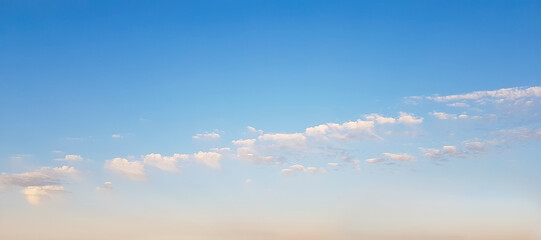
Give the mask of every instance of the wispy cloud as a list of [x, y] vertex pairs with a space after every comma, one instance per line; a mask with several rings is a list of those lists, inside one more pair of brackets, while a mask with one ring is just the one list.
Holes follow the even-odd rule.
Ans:
[[425, 98], [431, 100], [438, 102], [463, 101], [461, 100], [479, 100], [483, 99], [502, 100], [507, 100], [505, 101], [527, 98], [537, 98], [541, 97], [541, 87], [535, 86], [536, 87], [522, 88], [517, 87], [511, 88], [503, 88], [498, 90], [488, 91], [476, 91], [464, 94], [451, 95], [443, 96], [431, 96]]
[[197, 140], [212, 139], [218, 139], [222, 136], [220, 134], [215, 132], [210, 132], [212, 133], [200, 133], [193, 136], [192, 137], [192, 138]]
[[176, 154], [176, 153], [171, 156], [163, 156], [160, 154], [155, 153], [151, 153], [144, 156], [143, 159], [144, 164], [150, 166], [155, 167], [161, 170], [171, 172], [177, 172], [179, 171], [181, 167], [177, 165], [178, 162], [182, 160], [187, 160], [189, 159], [189, 155], [185, 154]]
[[66, 154], [64, 158], [59, 158], [54, 160], [60, 161], [71, 162], [79, 162], [83, 160], [82, 156], [80, 155], [68, 154], [67, 156]]
[[409, 154], [403, 153], [383, 153], [382, 155], [389, 158], [397, 161], [406, 162], [415, 162], [417, 158]]

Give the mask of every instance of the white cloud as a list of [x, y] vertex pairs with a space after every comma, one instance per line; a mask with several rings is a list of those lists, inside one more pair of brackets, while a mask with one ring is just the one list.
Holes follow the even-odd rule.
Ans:
[[282, 174], [287, 174], [292, 173], [293, 170], [289, 169], [283, 169], [281, 170]]
[[411, 162], [415, 162], [416, 160], [416, 158], [414, 156], [404, 153], [397, 154], [393, 153], [383, 153], [382, 155], [386, 157], [390, 158], [397, 161]]
[[469, 107], [470, 105], [466, 103], [462, 102], [455, 102], [457, 103], [453, 103], [447, 104], [447, 106], [454, 107]]
[[96, 187], [96, 190], [101, 191], [109, 191], [113, 189], [112, 187], [112, 183], [110, 182], [104, 182], [103, 186], [100, 187]]
[[113, 134], [111, 137], [115, 139], [119, 139], [123, 138], [121, 135], [117, 134]]
[[64, 158], [55, 159], [58, 161], [74, 162], [78, 162], [83, 160], [84, 159], [80, 156], [82, 155], [76, 155], [68, 154], [67, 156], [66, 154]]
[[224, 148], [211, 148], [210, 150], [214, 152], [227, 152], [231, 151], [231, 148], [227, 147], [222, 147]]
[[384, 117], [378, 114], [373, 113], [373, 114], [366, 115], [365, 118], [367, 120], [376, 122], [378, 124], [392, 124], [396, 123], [397, 120], [391, 117]]
[[470, 141], [472, 142], [468, 142], [464, 143], [464, 144], [468, 150], [473, 151], [479, 152], [480, 151], [484, 151], [485, 149], [485, 143], [478, 141]]
[[276, 133], [272, 134], [264, 134], [258, 137], [258, 140], [267, 141], [273, 141], [281, 144], [288, 145], [304, 144], [306, 140], [306, 138], [303, 134], [299, 133], [293, 133], [289, 134], [285, 133]]
[[478, 152], [478, 150], [471, 152], [464, 151], [458, 150], [457, 146], [447, 145], [445, 147], [444, 145], [441, 149], [431, 148], [419, 148], [419, 149], [423, 154], [425, 156], [435, 160], [444, 159], [448, 157], [463, 157]]
[[271, 156], [263, 156], [259, 155], [258, 151], [255, 145], [255, 144], [257, 140], [255, 139], [238, 139], [240, 140], [236, 140], [232, 141], [234, 145], [240, 146], [237, 149], [237, 156], [238, 158], [246, 160], [253, 163], [269, 163], [273, 161], [275, 159]]
[[253, 127], [249, 126], [247, 128], [249, 132], [256, 133], [260, 135], [264, 133], [263, 132], [262, 130], [259, 130]]
[[58, 194], [61, 193], [65, 192], [64, 187], [62, 186], [50, 185], [47, 185], [43, 186], [29, 186], [23, 189], [21, 192], [26, 198], [29, 204], [34, 205], [38, 205], [42, 204], [45, 200], [48, 200], [54, 197]]
[[284, 174], [288, 174], [296, 172], [302, 173], [300, 172], [309, 173], [326, 173], [327, 171], [327, 170], [323, 168], [313, 167], [304, 167], [304, 166], [299, 164], [295, 164], [286, 169], [282, 169], [282, 173]]
[[339, 166], [339, 163], [338, 163], [331, 162], [327, 164], [330, 166], [336, 167]]
[[231, 142], [235, 145], [253, 145], [256, 141], [256, 139], [240, 139], [238, 140], [234, 140]]
[[370, 159], [366, 159], [365, 162], [370, 163], [377, 163], [382, 162], [385, 160], [381, 158], [368, 158]]
[[146, 172], [143, 163], [139, 161], [129, 161], [125, 158], [114, 158], [114, 159], [106, 161], [105, 168], [110, 170], [116, 173], [127, 177], [132, 180], [141, 181], [146, 179]]
[[398, 121], [399, 123], [410, 124], [419, 124], [423, 122], [423, 118], [421, 117], [416, 117], [412, 114], [407, 113], [403, 112], [399, 112], [400, 116], [399, 115]]
[[201, 133], [197, 134], [191, 138], [199, 140], [206, 139], [219, 139], [221, 137], [220, 134], [216, 133], [217, 132], [214, 132], [210, 133]]
[[177, 165], [178, 161], [183, 160], [187, 160], [189, 159], [189, 155], [185, 154], [175, 154], [171, 156], [163, 156], [160, 154], [152, 153], [145, 156], [144, 155], [143, 161], [145, 165], [147, 165], [155, 167], [164, 171], [173, 172], [177, 172], [179, 171], [181, 167]]
[[63, 166], [61, 167], [43, 167], [35, 171], [9, 175], [5, 174], [0, 175], [0, 184], [9, 185], [13, 185], [25, 187], [32, 186], [58, 185], [69, 178], [76, 177], [82, 173], [73, 167]]
[[524, 98], [534, 98], [541, 97], [541, 87], [537, 87], [521, 88], [516, 87], [512, 88], [505, 88], [497, 90], [491, 91], [477, 91], [469, 93], [463, 94], [442, 96], [426, 97], [427, 99], [432, 100], [439, 102], [459, 101], [464, 100], [479, 100], [485, 98], [500, 100], [500, 101], [507, 100], [514, 100]]
[[306, 128], [305, 132], [306, 136], [314, 137], [317, 139], [326, 140], [329, 138], [345, 139], [354, 138], [372, 138], [377, 137], [372, 131], [374, 127], [374, 121], [365, 121], [358, 119], [357, 121], [353, 121], [347, 122], [341, 124], [333, 123], [329, 123], [307, 128]]
[[431, 114], [439, 119], [443, 120], [452, 119], [457, 119], [457, 118], [456, 114], [450, 114], [442, 112], [432, 112]]
[[222, 154], [215, 152], [204, 152], [200, 151], [200, 152], [194, 154], [194, 156], [197, 162], [200, 163], [204, 164], [209, 167], [216, 169], [220, 169], [221, 167], [220, 163]]

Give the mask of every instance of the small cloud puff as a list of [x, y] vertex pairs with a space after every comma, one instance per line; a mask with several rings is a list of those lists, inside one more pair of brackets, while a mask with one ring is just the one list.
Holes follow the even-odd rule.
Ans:
[[177, 172], [179, 171], [181, 167], [177, 165], [177, 162], [181, 160], [187, 160], [189, 159], [189, 155], [185, 154], [178, 154], [176, 153], [171, 156], [163, 156], [160, 154], [152, 153], [144, 156], [143, 159], [144, 164], [150, 166], [155, 167], [161, 170], [171, 172]]
[[215, 169], [219, 169], [221, 168], [221, 164], [220, 163], [222, 155], [220, 153], [214, 152], [205, 152], [199, 151], [201, 152], [196, 153], [193, 155], [195, 159], [198, 163], [201, 163], [207, 166]]
[[408, 162], [415, 162], [416, 160], [416, 158], [414, 156], [404, 153], [397, 154], [393, 153], [383, 153], [382, 155], [386, 157], [390, 158], [397, 161]]
[[39, 205], [43, 203], [44, 201], [49, 200], [55, 197], [59, 194], [65, 192], [64, 187], [62, 186], [50, 185], [46, 185], [44, 186], [29, 186], [23, 189], [21, 192], [26, 198], [27, 202], [32, 205]]
[[282, 169], [282, 174], [288, 174], [297, 172], [300, 173], [326, 173], [327, 171], [327, 170], [323, 168], [313, 167], [304, 167], [304, 166], [299, 164], [295, 164], [286, 169]]
[[129, 161], [125, 158], [114, 158], [114, 159], [106, 161], [105, 168], [113, 172], [127, 177], [132, 180], [137, 181], [142, 181], [146, 179], [146, 172], [143, 163], [139, 161]]
[[60, 161], [73, 162], [79, 162], [83, 160], [83, 158], [79, 155], [68, 154], [67, 156], [66, 154], [64, 158], [59, 158], [54, 160]]
[[192, 138], [197, 140], [210, 139], [219, 139], [221, 137], [220, 134], [216, 133], [217, 132], [213, 132], [211, 133], [200, 133], [193, 136]]
[[101, 191], [109, 191], [113, 189], [112, 187], [112, 183], [110, 182], [104, 182], [103, 186], [100, 187], [96, 187], [96, 190]]

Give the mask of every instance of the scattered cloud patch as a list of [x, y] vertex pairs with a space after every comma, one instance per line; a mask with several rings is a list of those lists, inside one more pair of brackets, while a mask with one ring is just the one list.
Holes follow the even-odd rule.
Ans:
[[378, 124], [393, 124], [397, 122], [398, 121], [394, 118], [390, 117], [384, 117], [378, 114], [375, 113], [364, 116], [366, 117], [364, 118], [369, 121], [372, 121]]
[[114, 139], [120, 139], [124, 137], [118, 134], [113, 134], [111, 137]]
[[43, 186], [29, 186], [24, 188], [21, 192], [26, 198], [27, 202], [32, 205], [41, 205], [44, 201], [49, 200], [55, 197], [59, 194], [64, 193], [65, 191], [63, 186], [50, 185], [47, 185]]
[[142, 181], [146, 179], [146, 173], [143, 162], [137, 161], [129, 161], [125, 158], [114, 158], [114, 159], [106, 161], [105, 168], [113, 172], [124, 176], [132, 180], [137, 181]]
[[112, 184], [111, 182], [104, 182], [104, 184], [100, 187], [96, 187], [96, 190], [101, 191], [111, 191], [113, 189]]
[[160, 154], [152, 153], [144, 156], [143, 159], [144, 164], [147, 165], [158, 168], [158, 169], [169, 172], [177, 172], [179, 171], [181, 167], [176, 164], [181, 160], [187, 160], [189, 159], [189, 155], [185, 154], [178, 154], [176, 153], [171, 156], [163, 156]]
[[54, 160], [60, 161], [71, 162], [79, 162], [83, 160], [83, 158], [79, 155], [68, 154], [67, 156], [66, 154], [64, 158], [59, 158]]
[[382, 158], [368, 158], [370, 159], [366, 159], [365, 162], [368, 163], [377, 163], [382, 162], [385, 160]]
[[262, 135], [263, 133], [263, 131], [261, 130], [259, 130], [253, 127], [249, 126], [247, 128], [249, 132], [254, 133], [258, 133], [256, 134]]
[[198, 163], [201, 163], [211, 168], [218, 169], [222, 168], [220, 163], [222, 155], [220, 153], [214, 152], [204, 152], [200, 151], [200, 152], [194, 154], [194, 157]]
[[306, 127], [305, 134], [306, 136], [310, 136], [320, 140], [327, 140], [331, 138], [338, 139], [365, 138], [380, 138], [373, 133], [374, 125], [374, 121], [365, 121], [359, 119], [356, 121], [345, 122], [341, 124], [335, 123], [329, 123], [307, 128]]
[[197, 140], [212, 139], [219, 139], [221, 137], [220, 134], [216, 133], [217, 132], [213, 132], [211, 133], [200, 133], [193, 136], [192, 138]]
[[445, 102], [467, 100], [495, 99], [500, 101], [513, 100], [525, 98], [536, 98], [541, 97], [541, 87], [535, 86], [536, 87], [522, 88], [517, 87], [511, 88], [503, 88], [498, 90], [488, 91], [475, 91], [470, 93], [453, 95], [442, 96], [438, 96], [426, 97], [426, 99], [432, 100], [438, 102]]
[[412, 114], [407, 113], [403, 112], [399, 112], [400, 116], [399, 115], [398, 121], [399, 123], [410, 124], [419, 124], [423, 122], [423, 118], [421, 117], [417, 117]]
[[382, 155], [389, 158], [397, 161], [406, 162], [415, 162], [416, 160], [417, 159], [413, 156], [405, 153], [394, 154], [396, 153], [383, 153]]
[[326, 173], [327, 171], [327, 170], [323, 168], [313, 167], [303, 167], [305, 166], [298, 164], [294, 164], [296, 165], [292, 165], [288, 168], [284, 169], [281, 170], [282, 174], [301, 173]]
[[32, 186], [59, 185], [63, 182], [71, 178], [79, 176], [82, 173], [73, 167], [65, 166], [60, 167], [43, 167], [35, 171], [9, 175], [4, 173], [0, 177], [0, 185], [12, 185], [25, 187]]

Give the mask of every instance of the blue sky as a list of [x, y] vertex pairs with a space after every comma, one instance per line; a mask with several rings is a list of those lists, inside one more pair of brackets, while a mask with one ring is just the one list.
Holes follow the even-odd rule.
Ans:
[[[0, 1], [0, 212], [0, 238], [32, 239], [33, 233], [51, 239], [72, 239], [80, 234], [102, 238], [161, 239], [188, 237], [195, 239], [360, 239], [541, 239], [541, 206], [539, 149], [541, 113], [541, 24], [540, 1], [100, 1]], [[44, 220], [52, 213], [59, 218], [56, 224]], [[98, 235], [84, 225], [93, 226], [105, 235]], [[36, 230], [26, 234], [21, 226], [32, 227]], [[178, 230], [175, 221], [191, 227]], [[66, 224], [73, 229], [60, 234]]]

